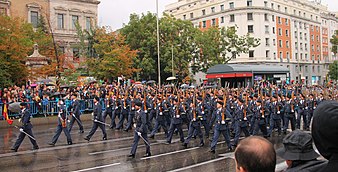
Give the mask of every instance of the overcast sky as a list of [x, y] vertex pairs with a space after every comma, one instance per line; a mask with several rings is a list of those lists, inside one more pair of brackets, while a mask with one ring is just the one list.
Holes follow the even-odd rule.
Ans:
[[[101, 3], [99, 5], [99, 26], [111, 26], [114, 30], [122, 27], [123, 23], [127, 24], [129, 20], [130, 13], [138, 13], [136, 14], [146, 13], [147, 11], [156, 12], [156, 0], [101, 0]], [[329, 9], [333, 11], [338, 11], [338, 0], [322, 0], [322, 4], [328, 5]], [[159, 10], [161, 15], [164, 10], [166, 5], [177, 1], [179, 0], [159, 0]]]

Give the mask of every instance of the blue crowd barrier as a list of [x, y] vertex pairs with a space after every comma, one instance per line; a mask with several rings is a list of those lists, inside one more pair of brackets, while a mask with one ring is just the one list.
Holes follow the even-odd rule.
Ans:
[[[29, 109], [33, 117], [34, 116], [38, 115], [38, 114], [47, 116], [48, 115], [57, 115], [59, 110], [58, 105], [57, 107], [58, 102], [57, 101], [39, 102], [29, 101], [31, 102], [26, 102]], [[92, 112], [94, 107], [94, 104], [93, 99], [86, 99], [82, 100], [79, 100], [80, 104], [80, 110], [82, 113], [87, 112]], [[70, 109], [72, 102], [71, 100], [65, 100], [64, 102], [66, 106], [66, 110], [69, 111], [72, 109]], [[11, 118], [16, 118], [20, 115], [18, 113], [14, 113], [8, 110], [8, 116]], [[3, 113], [4, 104], [0, 102], [0, 115], [1, 119], [5, 119], [3, 117], [2, 111]], [[102, 110], [105, 110], [106, 106], [106, 103], [104, 99], [101, 99], [100, 102], [102, 106]], [[7, 102], [6, 105], [8, 105]]]

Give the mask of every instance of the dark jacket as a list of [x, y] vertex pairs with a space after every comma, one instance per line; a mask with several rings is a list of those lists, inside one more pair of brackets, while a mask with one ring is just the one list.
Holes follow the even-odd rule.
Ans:
[[80, 106], [79, 100], [74, 100], [73, 105], [72, 103], [73, 114], [78, 117], [79, 115], [80, 117], [81, 113], [80, 109], [81, 105]]
[[31, 117], [29, 110], [26, 108], [22, 113], [22, 111], [20, 112], [21, 118], [22, 127], [21, 128], [25, 130], [33, 128], [31, 123], [30, 122], [30, 115]]
[[327, 165], [327, 161], [315, 160], [312, 160], [308, 161], [303, 161], [298, 163], [297, 161], [292, 167], [285, 170], [285, 172], [316, 172], [318, 171]]
[[102, 107], [100, 103], [98, 101], [98, 103], [94, 105], [94, 110], [93, 111], [94, 115], [94, 119], [101, 121], [105, 121], [103, 119], [102, 111]]

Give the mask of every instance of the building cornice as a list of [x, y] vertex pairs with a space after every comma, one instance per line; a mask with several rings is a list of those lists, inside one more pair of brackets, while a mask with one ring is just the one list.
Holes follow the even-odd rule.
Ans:
[[67, 1], [79, 2], [84, 3], [88, 3], [97, 5], [100, 4], [100, 1], [96, 0], [69, 0]]

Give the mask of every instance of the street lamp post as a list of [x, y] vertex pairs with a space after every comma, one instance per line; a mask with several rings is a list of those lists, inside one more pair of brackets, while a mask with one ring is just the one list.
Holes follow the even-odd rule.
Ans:
[[160, 89], [161, 86], [161, 81], [160, 66], [160, 49], [159, 34], [159, 21], [158, 6], [158, 0], [156, 0], [156, 6], [157, 22], [157, 50], [158, 66], [158, 83]]
[[175, 76], [174, 69], [174, 51], [173, 53], [174, 49], [174, 47], [172, 44], [172, 76]]

